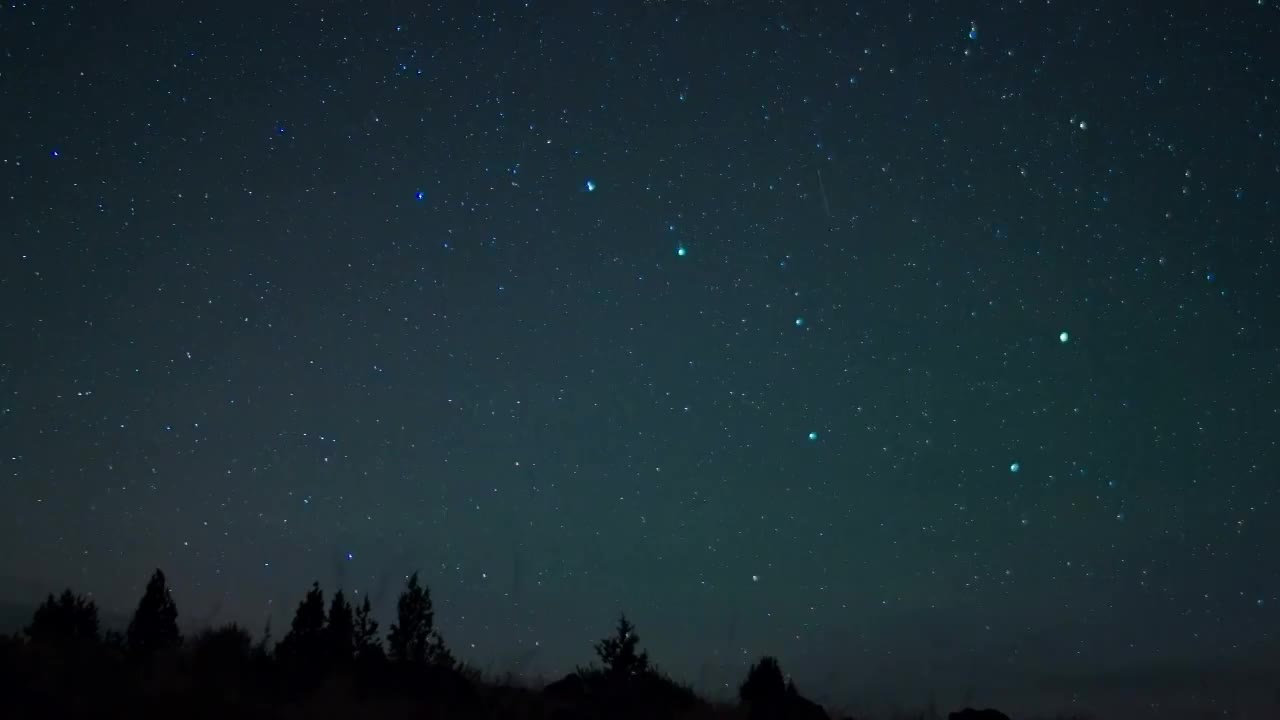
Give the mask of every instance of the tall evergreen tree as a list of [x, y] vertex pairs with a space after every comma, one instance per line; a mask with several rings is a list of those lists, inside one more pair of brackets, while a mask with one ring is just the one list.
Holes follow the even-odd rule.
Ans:
[[371, 616], [371, 604], [367, 594], [360, 607], [355, 610], [354, 618], [353, 641], [355, 656], [358, 661], [363, 662], [375, 661], [385, 657], [379, 635], [379, 623]]
[[162, 651], [175, 649], [181, 645], [182, 639], [177, 626], [177, 612], [176, 605], [167, 586], [162, 570], [156, 569], [152, 576], [128, 626], [126, 636], [126, 646], [130, 655], [140, 659], [147, 659]]
[[282, 640], [276, 650], [281, 659], [287, 662], [301, 662], [312, 665], [323, 656], [326, 644], [325, 629], [325, 610], [322, 592], [317, 582], [312, 587], [298, 606], [289, 631]]
[[339, 664], [349, 664], [353, 659], [355, 647], [355, 627], [352, 608], [345, 598], [340, 588], [334, 595], [331, 601], [325, 630], [330, 659]]
[[621, 614], [614, 635], [595, 644], [595, 651], [604, 665], [606, 674], [617, 677], [627, 677], [648, 674], [650, 667], [647, 652], [642, 651], [637, 653], [639, 638], [632, 623], [626, 618], [625, 614]]
[[388, 637], [389, 655], [392, 660], [401, 665], [438, 664], [452, 665], [452, 656], [445, 647], [442, 640], [434, 628], [434, 612], [429, 588], [419, 584], [418, 575], [415, 571], [408, 580], [406, 588], [400, 595], [397, 605], [397, 622], [391, 625]]

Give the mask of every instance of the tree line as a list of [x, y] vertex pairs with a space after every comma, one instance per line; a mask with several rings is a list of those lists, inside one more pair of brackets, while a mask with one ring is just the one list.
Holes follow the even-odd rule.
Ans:
[[246, 629], [234, 623], [201, 630], [188, 639], [179, 631], [177, 607], [162, 570], [154, 571], [124, 632], [101, 630], [96, 603], [70, 589], [46, 596], [22, 632], [0, 639], [0, 686], [9, 687], [7, 706], [20, 712], [12, 716], [96, 716], [126, 712], [136, 715], [183, 713], [187, 717], [274, 717], [323, 716], [357, 710], [383, 717], [507, 717], [544, 718], [739, 717], [754, 720], [821, 720], [829, 717], [823, 708], [803, 697], [772, 656], [753, 663], [739, 688], [737, 705], [717, 707], [662, 671], [640, 647], [635, 625], [622, 613], [611, 633], [593, 645], [597, 661], [538, 689], [486, 678], [451, 653], [437, 628], [430, 589], [413, 573], [397, 599], [395, 619], [383, 637], [367, 596], [354, 605], [340, 588], [326, 601], [319, 583], [314, 583], [298, 604], [287, 633], [273, 646], [269, 624], [256, 643]]

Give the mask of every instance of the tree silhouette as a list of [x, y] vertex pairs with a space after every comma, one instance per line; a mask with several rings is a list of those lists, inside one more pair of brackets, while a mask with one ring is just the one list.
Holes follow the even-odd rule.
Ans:
[[392, 624], [388, 636], [389, 655], [392, 661], [402, 665], [453, 665], [453, 658], [434, 629], [434, 612], [429, 589], [419, 584], [418, 575], [415, 571], [409, 578], [405, 589], [399, 597], [397, 604], [397, 622]]
[[96, 604], [91, 600], [75, 594], [68, 587], [57, 599], [51, 593], [34, 613], [31, 624], [25, 628], [25, 633], [33, 646], [61, 653], [85, 651], [99, 644], [99, 619]]
[[165, 575], [157, 568], [152, 576], [128, 626], [126, 634], [126, 645], [128, 653], [136, 659], [147, 660], [159, 652], [178, 648], [182, 641], [177, 625], [177, 612], [176, 605], [166, 584]]
[[276, 654], [289, 685], [300, 689], [313, 688], [322, 681], [328, 658], [326, 654], [327, 638], [325, 631], [325, 610], [322, 592], [316, 582], [298, 606], [289, 631], [276, 648]]
[[327, 640], [328, 654], [332, 661], [340, 665], [350, 664], [354, 656], [355, 646], [355, 626], [351, 605], [346, 601], [342, 591], [338, 590], [334, 595], [330, 605], [325, 632]]
[[824, 709], [801, 695], [792, 681], [785, 677], [776, 658], [766, 655], [757, 663], [752, 665], [745, 680], [739, 689], [739, 699], [748, 711], [748, 716], [754, 720], [785, 718], [792, 720], [824, 720], [828, 717]]
[[361, 606], [355, 610], [353, 628], [353, 642], [355, 658], [358, 662], [367, 663], [381, 660], [385, 658], [380, 638], [378, 634], [379, 624], [371, 615], [370, 598], [366, 595]]
[[780, 706], [785, 700], [787, 692], [787, 684], [778, 662], [775, 657], [765, 656], [757, 663], [752, 665], [745, 680], [739, 688], [739, 699], [743, 704], [754, 708]]
[[637, 653], [636, 649], [639, 641], [634, 625], [626, 618], [625, 614], [620, 614], [619, 621], [613, 636], [601, 640], [594, 645], [595, 651], [604, 665], [606, 674], [615, 677], [631, 677], [649, 673], [650, 667], [647, 652], [642, 651]]

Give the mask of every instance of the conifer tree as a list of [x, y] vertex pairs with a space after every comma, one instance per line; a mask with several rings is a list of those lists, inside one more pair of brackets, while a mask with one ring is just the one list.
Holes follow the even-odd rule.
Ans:
[[282, 660], [312, 664], [322, 657], [325, 649], [325, 611], [322, 592], [316, 582], [298, 606], [289, 631], [282, 640], [276, 651]]
[[434, 627], [434, 611], [429, 589], [419, 583], [417, 572], [409, 577], [405, 590], [400, 595], [397, 605], [397, 622], [392, 624], [388, 636], [389, 656], [395, 663], [403, 665], [418, 665], [427, 664], [452, 666], [454, 660]]
[[327, 620], [327, 626], [325, 630], [330, 659], [339, 664], [349, 664], [354, 657], [355, 627], [352, 609], [350, 605], [345, 599], [343, 592], [339, 589], [332, 598]]
[[356, 609], [354, 616], [353, 643], [356, 660], [366, 662], [381, 659], [384, 655], [381, 640], [379, 636], [379, 623], [372, 617], [369, 597], [366, 595], [361, 606]]
[[182, 639], [177, 626], [177, 612], [176, 605], [167, 586], [165, 575], [157, 568], [151, 577], [128, 626], [125, 639], [128, 653], [135, 658], [145, 660], [162, 651], [175, 649], [181, 645]]
[[739, 698], [742, 704], [746, 705], [757, 715], [782, 708], [788, 696], [788, 685], [776, 657], [766, 656], [750, 667], [747, 677], [739, 689]]
[[639, 638], [632, 623], [626, 618], [625, 614], [621, 614], [614, 635], [595, 644], [595, 651], [604, 665], [606, 674], [617, 677], [627, 677], [648, 674], [650, 667], [647, 652], [642, 651], [637, 653]]
[[34, 646], [46, 648], [56, 652], [80, 652], [100, 644], [98, 610], [93, 600], [75, 594], [68, 587], [57, 599], [51, 593], [34, 613], [31, 624], [25, 628], [25, 633]]

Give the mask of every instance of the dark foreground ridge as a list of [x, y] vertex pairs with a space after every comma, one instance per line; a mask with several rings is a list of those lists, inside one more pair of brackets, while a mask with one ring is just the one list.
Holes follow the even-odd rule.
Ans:
[[[738, 703], [710, 703], [650, 661], [631, 622], [622, 614], [613, 632], [593, 646], [598, 660], [540, 688], [505, 679], [489, 678], [454, 658], [437, 629], [429, 588], [412, 575], [398, 598], [395, 620], [383, 636], [366, 599], [354, 606], [339, 589], [326, 605], [322, 589], [315, 583], [299, 604], [288, 632], [273, 645], [269, 627], [257, 641], [235, 623], [207, 629], [185, 639], [178, 631], [177, 610], [161, 570], [155, 570], [125, 632], [101, 631], [96, 603], [69, 590], [46, 597], [22, 632], [0, 638], [0, 687], [6, 688], [5, 718], [172, 717], [195, 718], [513, 718], [559, 720], [666, 718], [740, 718], [746, 720], [827, 720], [826, 709], [804, 697], [771, 656], [754, 663], [739, 688]], [[968, 709], [950, 713], [950, 720], [1010, 720], [1002, 712]]]

